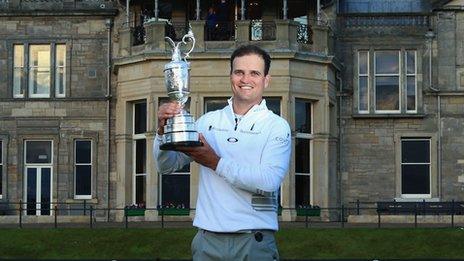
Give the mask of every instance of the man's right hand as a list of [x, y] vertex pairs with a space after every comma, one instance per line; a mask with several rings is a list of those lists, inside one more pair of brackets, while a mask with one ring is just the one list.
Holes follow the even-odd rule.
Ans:
[[166, 120], [180, 113], [182, 108], [180, 104], [180, 103], [172, 101], [173, 102], [164, 103], [159, 107], [158, 112], [158, 125], [157, 134], [159, 135], [163, 135], [164, 133], [164, 127], [166, 124]]

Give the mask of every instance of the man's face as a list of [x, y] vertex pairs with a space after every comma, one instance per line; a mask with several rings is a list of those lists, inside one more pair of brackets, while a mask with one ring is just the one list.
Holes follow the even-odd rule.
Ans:
[[234, 102], [235, 102], [252, 106], [261, 102], [264, 89], [268, 86], [270, 79], [270, 75], [264, 75], [264, 67], [265, 69], [264, 61], [261, 57], [255, 54], [245, 55], [246, 56], [237, 57], [233, 60], [232, 71], [230, 77], [232, 91], [234, 95]]

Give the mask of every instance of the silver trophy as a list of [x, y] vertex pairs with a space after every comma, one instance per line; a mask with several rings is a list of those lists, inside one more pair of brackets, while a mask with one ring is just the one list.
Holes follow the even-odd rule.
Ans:
[[[176, 101], [181, 104], [182, 108], [181, 112], [173, 117], [168, 119], [164, 128], [163, 140], [160, 149], [163, 150], [176, 150], [177, 147], [194, 146], [202, 146], [202, 144], [199, 140], [199, 135], [196, 129], [195, 121], [194, 117], [187, 112], [184, 108], [186, 102], [187, 102], [190, 91], [189, 84], [189, 76], [190, 64], [186, 59], [194, 48], [195, 42], [195, 38], [190, 28], [188, 33], [183, 36], [182, 40], [176, 44], [171, 38], [165, 37], [172, 47], [172, 61], [166, 64], [164, 70], [166, 87], [168, 96], [172, 101]], [[190, 50], [184, 53], [184, 58], [181, 57], [180, 45], [182, 44], [187, 45], [188, 40], [192, 42], [192, 46]]]

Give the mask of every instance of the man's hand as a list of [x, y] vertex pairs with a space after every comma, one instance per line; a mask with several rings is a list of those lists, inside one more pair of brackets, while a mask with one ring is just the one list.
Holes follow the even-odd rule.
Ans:
[[169, 103], [164, 103], [159, 107], [158, 112], [158, 127], [157, 132], [160, 136], [164, 134], [164, 127], [166, 124], [166, 120], [173, 117], [181, 112], [182, 107], [181, 107], [180, 103], [176, 102], [167, 102]]
[[210, 146], [206, 141], [201, 133], [198, 135], [200, 136], [200, 140], [203, 144], [203, 146], [193, 147], [178, 147], [176, 150], [184, 153], [190, 157], [196, 162], [200, 164], [213, 170], [216, 170], [216, 168], [220, 159], [220, 158]]

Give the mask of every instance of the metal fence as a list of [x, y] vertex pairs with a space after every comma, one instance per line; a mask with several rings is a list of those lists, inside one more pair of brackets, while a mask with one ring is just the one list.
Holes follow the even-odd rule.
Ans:
[[[316, 227], [337, 227], [341, 228], [350, 227], [413, 227], [426, 226], [453, 227], [464, 222], [463, 202], [441, 202], [434, 204], [426, 204], [422, 202], [413, 203], [408, 206], [403, 202], [362, 202], [358, 200], [354, 202], [350, 202], [347, 206], [323, 208], [315, 207], [279, 208], [278, 214], [281, 226], [305, 228]], [[195, 208], [170, 208], [166, 207], [146, 208], [134, 208], [130, 207], [120, 208], [109, 208], [97, 207], [96, 204], [85, 201], [81, 203], [49, 202], [45, 203], [21, 202], [0, 202], [0, 217], [9, 217], [8, 221], [3, 220], [0, 225], [17, 226], [22, 229], [25, 225], [32, 226], [38, 224], [25, 220], [31, 218], [47, 218], [46, 222], [42, 221], [41, 226], [46, 224], [55, 228], [63, 226], [82, 226], [91, 228], [102, 227], [122, 227], [127, 228], [131, 226], [173, 227], [180, 226], [191, 226], [190, 215]], [[366, 215], [371, 217], [371, 221], [367, 223], [353, 223], [348, 220], [350, 216], [361, 216]], [[422, 217], [434, 217], [445, 216], [449, 219], [442, 222], [431, 224], [424, 222]], [[393, 216], [400, 216], [409, 218], [413, 222], [393, 223], [385, 220]], [[145, 216], [148, 210], [153, 212], [154, 221], [146, 221]], [[47, 215], [41, 216], [33, 215], [34, 211], [45, 211], [49, 211]], [[424, 206], [436, 206], [438, 205], [446, 206], [439, 209], [428, 209]], [[292, 216], [292, 221], [283, 221], [283, 214]], [[383, 208], [383, 203], [389, 204], [392, 208], [387, 211]], [[172, 217], [174, 216], [185, 217], [182, 221]], [[460, 218], [460, 222], [455, 222], [456, 217]], [[69, 217], [67, 221], [63, 221], [63, 217]], [[77, 221], [72, 220], [77, 217], [81, 218]], [[118, 215], [118, 220], [114, 217]]]

